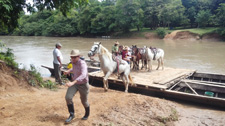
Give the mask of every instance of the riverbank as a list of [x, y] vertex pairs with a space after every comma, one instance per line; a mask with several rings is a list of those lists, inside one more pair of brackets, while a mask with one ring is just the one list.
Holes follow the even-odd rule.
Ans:
[[[191, 126], [212, 125], [224, 125], [225, 112], [221, 110], [215, 110], [215, 109], [202, 106], [184, 104], [160, 98], [131, 93], [125, 93], [122, 91], [110, 90], [104, 93], [104, 89], [100, 87], [95, 87], [90, 85], [90, 89], [89, 100], [91, 108], [91, 113], [89, 119], [86, 121], [80, 120], [84, 114], [84, 110], [79, 99], [79, 93], [74, 97], [74, 101], [76, 117], [71, 124], [72, 125], [86, 126], [87, 125], [146, 125], [153, 126], [162, 125], [177, 126], [182, 125], [186, 126], [193, 125]], [[21, 78], [19, 79], [14, 75], [14, 71], [10, 68], [0, 63], [0, 113], [0, 125], [21, 125], [25, 126], [36, 125], [64, 125], [64, 120], [69, 116], [66, 105], [65, 98], [64, 99], [67, 87], [59, 86], [55, 90], [51, 90], [43, 88], [39, 88], [30, 86], [27, 81]], [[55, 80], [52, 78], [45, 78], [45, 80]]]
[[145, 29], [141, 31], [132, 30], [128, 33], [118, 33], [112, 34], [112, 37], [115, 38], [127, 38], [138, 39], [142, 38], [149, 39], [166, 39], [179, 40], [183, 39], [184, 40], [195, 40], [214, 41], [224, 41], [225, 39], [225, 37], [220, 35], [217, 33], [216, 32], [217, 28], [202, 28], [184, 29], [180, 29], [168, 30], [166, 27], [164, 31], [165, 33], [165, 34], [164, 38], [162, 38], [158, 35], [156, 30], [153, 30]]

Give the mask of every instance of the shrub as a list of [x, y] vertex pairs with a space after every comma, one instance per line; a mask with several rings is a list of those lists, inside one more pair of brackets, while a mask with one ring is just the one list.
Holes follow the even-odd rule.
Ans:
[[158, 36], [160, 36], [160, 38], [164, 38], [166, 34], [166, 32], [164, 28], [158, 28], [156, 31]]
[[220, 29], [216, 30], [217, 33], [225, 38], [225, 28], [218, 28]]
[[[1, 47], [0, 54], [0, 60], [6, 61], [5, 62], [6, 64], [13, 68], [18, 68], [18, 64], [15, 62], [14, 58], [15, 58], [13, 53], [12, 52], [13, 50], [9, 48], [6, 48], [5, 44], [4, 44], [0, 42], [0, 49]], [[6, 52], [5, 52], [2, 50], [6, 50]]]

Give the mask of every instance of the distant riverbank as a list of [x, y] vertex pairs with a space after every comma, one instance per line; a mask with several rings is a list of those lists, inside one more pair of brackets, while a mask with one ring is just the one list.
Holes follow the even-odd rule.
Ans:
[[166, 27], [165, 30], [165, 36], [162, 38], [158, 35], [156, 30], [152, 30], [144, 29], [140, 31], [132, 30], [130, 32], [126, 33], [115, 33], [110, 36], [110, 38], [128, 38], [137, 39], [141, 38], [150, 39], [166, 39], [179, 40], [183, 39], [194, 40], [199, 40], [220, 41], [225, 41], [225, 36], [222, 36], [217, 33], [216, 32], [217, 28], [203, 28], [185, 29], [169, 30], [168, 31]]

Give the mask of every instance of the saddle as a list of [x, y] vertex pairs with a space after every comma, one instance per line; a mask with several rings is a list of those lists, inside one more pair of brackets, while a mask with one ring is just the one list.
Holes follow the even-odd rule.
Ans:
[[118, 72], [118, 76], [119, 74], [119, 66], [120, 64], [124, 65], [125, 64], [125, 60], [124, 62], [120, 56], [118, 56], [112, 55], [113, 62], [114, 60], [117, 64], [117, 69], [112, 73], [114, 73]]
[[157, 53], [158, 49], [154, 47], [150, 47], [151, 52], [154, 54], [153, 59], [154, 60], [156, 60], [155, 57]]

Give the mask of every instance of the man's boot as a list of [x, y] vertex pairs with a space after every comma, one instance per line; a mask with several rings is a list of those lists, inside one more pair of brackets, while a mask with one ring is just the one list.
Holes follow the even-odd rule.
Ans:
[[73, 119], [75, 117], [74, 112], [74, 108], [73, 104], [69, 104], [71, 105], [67, 105], [69, 113], [70, 113], [70, 115], [65, 122], [66, 123], [70, 123]]
[[89, 116], [90, 112], [90, 105], [89, 107], [85, 107], [85, 114], [83, 118], [81, 119], [83, 120], [87, 120]]

